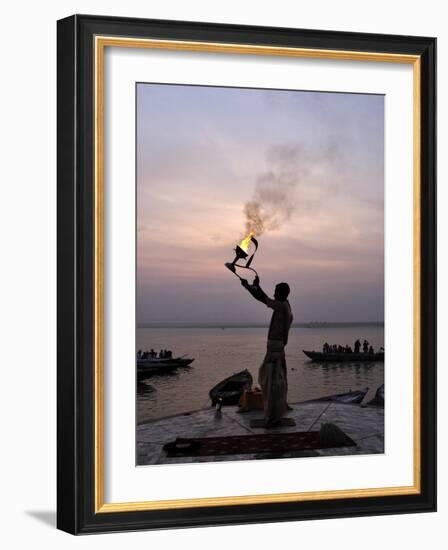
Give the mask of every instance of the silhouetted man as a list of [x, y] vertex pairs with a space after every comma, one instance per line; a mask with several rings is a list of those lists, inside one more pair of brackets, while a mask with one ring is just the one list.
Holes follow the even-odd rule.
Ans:
[[288, 410], [287, 397], [287, 377], [285, 353], [285, 347], [288, 342], [289, 331], [293, 318], [290, 305], [287, 299], [290, 292], [289, 284], [283, 282], [276, 285], [273, 299], [269, 298], [259, 285], [258, 275], [251, 286], [244, 278], [241, 282], [254, 298], [263, 303], [273, 311], [268, 333], [267, 352], [259, 371], [259, 383], [262, 389], [266, 427], [273, 426], [278, 423]]

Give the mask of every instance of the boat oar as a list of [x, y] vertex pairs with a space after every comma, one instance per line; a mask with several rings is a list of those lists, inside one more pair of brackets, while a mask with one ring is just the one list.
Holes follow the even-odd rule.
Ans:
[[331, 400], [327, 406], [326, 406], [312, 423], [308, 429], [307, 432], [310, 432], [311, 430], [317, 422], [324, 414], [329, 408], [333, 403]]

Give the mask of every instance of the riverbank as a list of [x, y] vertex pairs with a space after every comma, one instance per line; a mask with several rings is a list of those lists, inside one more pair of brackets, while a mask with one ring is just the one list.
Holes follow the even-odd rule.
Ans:
[[[212, 408], [186, 413], [144, 423], [137, 426], [137, 465], [227, 461], [261, 459], [373, 454], [384, 454], [384, 408], [346, 404], [334, 402], [292, 403], [292, 409], [287, 416], [295, 421], [295, 425], [267, 430], [251, 427], [251, 421], [263, 417], [262, 411], [253, 411], [245, 413], [237, 413], [238, 407], [224, 407], [219, 414]], [[169, 457], [163, 449], [164, 445], [178, 438], [187, 438], [241, 436], [268, 433], [287, 433], [313, 431], [319, 431], [322, 423], [334, 423], [355, 442], [356, 446], [305, 450], [291, 452], [232, 454], [217, 456], [203, 456]]]

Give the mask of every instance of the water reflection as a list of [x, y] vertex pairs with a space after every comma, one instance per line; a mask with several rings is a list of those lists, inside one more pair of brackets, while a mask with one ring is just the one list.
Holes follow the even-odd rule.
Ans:
[[154, 399], [157, 392], [157, 389], [151, 384], [145, 381], [138, 381], [137, 384], [137, 389], [138, 399], [146, 400], [150, 399]]
[[381, 362], [324, 362], [318, 362], [309, 360], [303, 364], [307, 367], [314, 367], [327, 368], [329, 369], [334, 368], [338, 368], [342, 369], [352, 367], [359, 368], [370, 369], [378, 365], [382, 365], [384, 364]]

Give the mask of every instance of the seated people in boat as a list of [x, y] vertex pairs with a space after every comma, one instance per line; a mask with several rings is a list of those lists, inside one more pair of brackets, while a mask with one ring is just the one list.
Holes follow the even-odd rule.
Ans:
[[137, 353], [137, 359], [141, 359], [142, 357], [142, 351], [140, 348]]
[[363, 353], [368, 353], [369, 343], [366, 339], [364, 339], [363, 344]]
[[354, 344], [354, 352], [356, 353], [360, 353], [360, 351], [361, 343], [359, 339], [357, 339]]
[[170, 350], [166, 350], [166, 357], [168, 358], [172, 358], [172, 351]]
[[372, 345], [370, 345], [368, 352], [370, 354], [374, 354], [374, 349]]
[[323, 345], [323, 353], [329, 353], [330, 349], [330, 347], [328, 343], [326, 341]]

